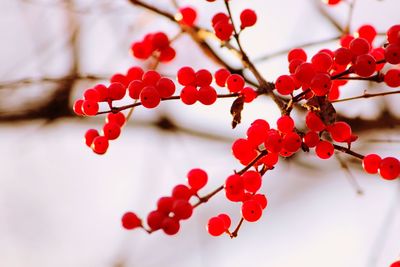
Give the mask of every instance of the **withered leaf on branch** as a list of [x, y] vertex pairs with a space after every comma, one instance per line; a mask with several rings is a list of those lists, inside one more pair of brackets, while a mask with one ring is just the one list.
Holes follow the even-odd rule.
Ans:
[[243, 109], [244, 105], [244, 101], [243, 97], [238, 97], [232, 104], [230, 111], [233, 117], [232, 124], [232, 128], [234, 129], [241, 121], [241, 113]]

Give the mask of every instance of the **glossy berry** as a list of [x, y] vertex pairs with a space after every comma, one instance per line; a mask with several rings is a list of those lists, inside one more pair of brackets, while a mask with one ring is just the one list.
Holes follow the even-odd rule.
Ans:
[[147, 217], [147, 224], [153, 232], [154, 231], [161, 229], [162, 224], [163, 220], [167, 217], [166, 214], [163, 213], [157, 210], [149, 213]]
[[368, 77], [372, 75], [376, 70], [376, 60], [372, 56], [368, 54], [363, 54], [365, 55], [358, 56], [354, 65], [353, 64], [354, 70], [354, 72], [358, 75], [362, 77]]
[[391, 69], [389, 70], [388, 70], [384, 77], [384, 82], [390, 87], [399, 87], [400, 85], [400, 70], [398, 69]]
[[215, 34], [221, 41], [227, 41], [230, 39], [232, 35], [234, 30], [233, 26], [230, 22], [226, 21], [221, 21], [217, 23], [216, 24], [214, 28]]
[[258, 95], [256, 91], [253, 88], [249, 87], [244, 87], [241, 91], [241, 95], [243, 96], [244, 100], [245, 103], [249, 103], [253, 101]]
[[325, 129], [325, 125], [320, 118], [315, 112], [309, 111], [306, 116], [306, 124], [309, 129], [313, 131], [319, 132]]
[[211, 84], [213, 78], [211, 73], [207, 70], [206, 69], [202, 69], [200, 70], [199, 70], [195, 73], [196, 77], [196, 85], [200, 87], [205, 86], [207, 86]]
[[183, 67], [178, 71], [177, 75], [177, 79], [180, 84], [184, 86], [192, 85], [195, 84], [196, 80], [196, 74], [194, 70], [190, 67]]
[[188, 201], [191, 198], [192, 194], [191, 190], [186, 186], [186, 185], [180, 184], [176, 186], [175, 186], [172, 191], [172, 197], [176, 199], [180, 199]]
[[156, 87], [156, 88], [161, 98], [166, 98], [171, 97], [174, 93], [176, 88], [174, 83], [171, 79], [163, 77], [157, 82]]
[[153, 70], [150, 70], [145, 72], [142, 78], [144, 84], [148, 86], [156, 86], [157, 82], [158, 83], [161, 78], [161, 76], [158, 72]]
[[187, 177], [189, 186], [196, 192], [200, 189], [204, 187], [207, 183], [208, 179], [208, 175], [207, 174], [204, 170], [197, 168], [195, 168], [188, 172]]
[[295, 85], [294, 81], [292, 77], [288, 75], [283, 75], [279, 76], [275, 83], [275, 86], [279, 94], [280, 93], [282, 95], [288, 95], [292, 93], [295, 89]]
[[244, 187], [245, 190], [251, 193], [256, 193], [260, 188], [262, 183], [262, 179], [260, 174], [258, 172], [254, 171], [246, 171], [242, 176]]
[[95, 102], [99, 102], [100, 100], [100, 96], [98, 91], [94, 89], [87, 89], [84, 93], [84, 99], [86, 100], [90, 100]]
[[133, 99], [138, 99], [140, 98], [140, 94], [141, 92], [145, 86], [144, 82], [140, 80], [134, 80], [129, 84], [128, 89], [129, 96]]
[[158, 58], [160, 62], [167, 62], [171, 61], [175, 58], [176, 54], [176, 52], [171, 46], [165, 48], [161, 50], [160, 49], [160, 53]]
[[334, 152], [334, 148], [332, 144], [330, 142], [326, 141], [322, 140], [324, 141], [320, 141], [316, 146], [315, 151], [317, 156], [322, 159], [328, 159], [332, 156]]
[[142, 68], [138, 66], [133, 66], [135, 67], [131, 67], [127, 72], [126, 77], [127, 77], [129, 81], [139, 80], [143, 80], [142, 79], [144, 72]]
[[165, 33], [161, 32], [157, 32], [153, 34], [152, 39], [152, 44], [154, 49], [162, 50], [168, 47], [169, 45], [169, 39], [167, 35]]
[[339, 65], [344, 66], [346, 66], [352, 61], [353, 55], [349, 48], [342, 47], [338, 49], [337, 49], [334, 54], [334, 62]]
[[198, 97], [199, 102], [200, 102], [205, 105], [210, 105], [214, 104], [217, 99], [217, 93], [215, 89], [211, 86], [202, 86], [198, 91], [197, 97]]
[[320, 52], [313, 56], [311, 60], [314, 70], [318, 72], [328, 72], [331, 68], [333, 64], [333, 61], [332, 56], [325, 52]]
[[109, 97], [113, 100], [120, 100], [125, 96], [126, 92], [126, 87], [122, 84], [118, 82], [114, 82], [109, 85], [108, 90], [109, 91], [108, 93]]
[[117, 123], [111, 122], [107, 123], [106, 123], [103, 128], [103, 135], [109, 140], [114, 140], [118, 138], [121, 132], [121, 128], [120, 127]]
[[79, 99], [75, 101], [73, 107], [73, 111], [74, 111], [76, 115], [85, 115], [82, 110], [82, 106], [84, 101], [83, 99]]
[[244, 184], [243, 177], [237, 174], [232, 174], [234, 175], [231, 175], [226, 179], [224, 189], [225, 187], [225, 191], [231, 194], [238, 194], [242, 192], [244, 188]]
[[241, 29], [245, 29], [243, 28], [254, 26], [257, 21], [257, 16], [254, 10], [248, 9], [246, 9], [242, 11], [240, 15], [241, 27]]
[[179, 11], [181, 16], [180, 23], [185, 25], [191, 27], [193, 26], [195, 22], [197, 17], [197, 13], [196, 10], [191, 7], [183, 7], [185, 8], [180, 8]]
[[268, 134], [266, 139], [264, 143], [265, 147], [269, 153], [279, 153], [282, 148], [282, 138], [278, 131], [272, 129], [268, 131]]
[[256, 194], [253, 196], [253, 200], [254, 200], [260, 205], [262, 209], [265, 209], [267, 206], [268, 202], [266, 196], [263, 194]]
[[232, 145], [232, 152], [235, 157], [239, 160], [243, 162], [249, 162], [254, 159], [257, 155], [257, 153], [254, 149], [253, 145], [249, 140], [243, 139], [237, 139]]
[[261, 159], [262, 163], [264, 163], [267, 167], [271, 168], [276, 165], [279, 159], [279, 157], [277, 153], [269, 153]]
[[318, 143], [320, 139], [318, 133], [314, 131], [309, 131], [304, 135], [303, 140], [306, 146], [310, 148], [311, 148], [315, 147]]
[[106, 123], [115, 123], [121, 127], [125, 124], [126, 120], [125, 116], [122, 112], [119, 112], [115, 113], [109, 113], [106, 118]]
[[265, 139], [267, 138], [268, 132], [267, 132], [270, 128], [268, 123], [266, 121], [266, 124], [260, 123], [252, 123], [252, 125], [248, 128], [247, 133], [248, 140], [251, 144], [252, 146], [257, 147], [264, 142]]
[[303, 61], [304, 63], [307, 59], [307, 55], [303, 49], [299, 48], [296, 48], [289, 51], [288, 56], [288, 62], [290, 62], [295, 59], [299, 59]]
[[226, 82], [228, 78], [231, 74], [228, 69], [220, 69], [216, 71], [214, 75], [216, 84], [221, 87], [225, 87], [226, 86]]
[[289, 66], [289, 70], [290, 74], [294, 74], [296, 71], [298, 67], [299, 66], [306, 61], [299, 59], [294, 59], [290, 61]]
[[297, 80], [299, 80], [302, 84], [309, 85], [315, 75], [315, 71], [311, 63], [303, 63], [296, 68], [295, 76]]
[[400, 30], [400, 25], [392, 25], [387, 32], [387, 39], [390, 44], [400, 44], [400, 34], [399, 36]]
[[350, 43], [349, 48], [353, 55], [358, 56], [367, 54], [370, 50], [371, 48], [369, 42], [363, 38], [354, 38]]
[[102, 154], [106, 153], [107, 149], [108, 149], [109, 143], [107, 138], [103, 136], [98, 136], [96, 137], [95, 137], [91, 145], [92, 150], [96, 153], [101, 155]]
[[357, 31], [358, 36], [366, 40], [370, 43], [372, 43], [377, 35], [377, 32], [375, 28], [371, 25], [362, 25]]
[[174, 198], [165, 196], [166, 197], [161, 197], [157, 202], [157, 210], [167, 215], [172, 211], [172, 208], [175, 201]]
[[224, 227], [227, 231], [231, 225], [231, 221], [230, 217], [226, 214], [222, 213], [223, 214], [219, 214], [217, 217], [222, 219], [224, 222]]
[[84, 100], [82, 104], [82, 111], [85, 115], [89, 116], [93, 116], [96, 115], [99, 110], [99, 106], [98, 103], [90, 100]]
[[254, 222], [260, 219], [262, 215], [262, 209], [260, 205], [257, 201], [253, 200], [249, 200], [249, 201], [244, 202], [241, 209], [242, 216], [245, 220], [250, 222]]
[[178, 220], [173, 218], [166, 217], [162, 222], [161, 227], [165, 234], [166, 233], [168, 235], [174, 235], [178, 233], [180, 228], [180, 225]]
[[89, 147], [91, 147], [92, 144], [94, 139], [98, 136], [99, 136], [99, 132], [97, 130], [93, 129], [88, 129], [90, 130], [87, 130], [84, 137], [86, 145]]
[[110, 82], [113, 83], [119, 83], [123, 85], [125, 87], [127, 87], [130, 81], [128, 79], [125, 75], [118, 73], [116, 74], [115, 74], [110, 78]]
[[244, 79], [241, 75], [237, 74], [233, 74], [229, 76], [226, 82], [228, 90], [233, 93], [241, 91], [244, 87], [245, 83]]
[[187, 105], [191, 105], [195, 103], [198, 99], [198, 91], [195, 87], [191, 86], [185, 86], [181, 91], [180, 97], [183, 103]]
[[215, 236], [219, 236], [223, 234], [226, 230], [225, 224], [224, 220], [220, 217], [214, 217], [210, 218], [207, 224], [207, 230], [210, 235]]
[[385, 157], [387, 158], [383, 158], [379, 166], [379, 173], [381, 176], [383, 178], [387, 180], [393, 180], [399, 177], [400, 171], [400, 164], [399, 160], [393, 157]]
[[212, 27], [215, 28], [216, 24], [220, 22], [229, 23], [229, 19], [230, 20], [228, 15], [224, 13], [221, 12], [216, 14], [212, 17]]
[[292, 153], [296, 152], [300, 149], [301, 145], [301, 137], [295, 132], [290, 132], [283, 137], [282, 144], [283, 149], [287, 151]]
[[158, 106], [161, 100], [160, 94], [158, 93], [157, 89], [153, 86], [146, 86], [148, 87], [144, 87], [140, 94], [140, 100], [143, 106], [143, 107], [150, 108], [154, 108]]
[[400, 44], [390, 44], [385, 48], [384, 55], [387, 62], [391, 64], [399, 64], [400, 62]]
[[284, 133], [288, 133], [293, 131], [294, 127], [294, 121], [290, 116], [286, 115], [285, 115], [281, 117], [277, 120], [277, 127], [280, 132]]
[[370, 174], [376, 174], [378, 171], [380, 164], [382, 160], [380, 156], [376, 154], [369, 154], [365, 156], [362, 161], [362, 165], [365, 171]]
[[337, 142], [346, 142], [350, 140], [352, 133], [351, 127], [345, 122], [340, 121], [334, 123], [327, 128], [333, 140]]
[[175, 201], [172, 207], [172, 211], [174, 214], [174, 218], [176, 218], [180, 220], [184, 220], [188, 219], [192, 216], [193, 210], [193, 208], [191, 204], [186, 200], [184, 200], [180, 199]]
[[142, 224], [140, 218], [138, 218], [136, 214], [132, 212], [126, 212], [122, 217], [121, 221], [122, 225], [125, 229], [130, 230], [139, 227], [141, 227]]
[[332, 82], [330, 77], [328, 74], [322, 73], [317, 73], [313, 78], [311, 82], [310, 88], [313, 93], [318, 96], [324, 96], [328, 94], [332, 86]]

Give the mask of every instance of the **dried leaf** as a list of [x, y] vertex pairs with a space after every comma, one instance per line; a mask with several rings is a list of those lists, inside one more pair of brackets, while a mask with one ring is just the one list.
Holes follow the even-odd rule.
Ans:
[[233, 117], [232, 124], [232, 128], [234, 129], [241, 121], [241, 113], [243, 109], [244, 105], [244, 101], [243, 97], [238, 97], [232, 104], [230, 111]]

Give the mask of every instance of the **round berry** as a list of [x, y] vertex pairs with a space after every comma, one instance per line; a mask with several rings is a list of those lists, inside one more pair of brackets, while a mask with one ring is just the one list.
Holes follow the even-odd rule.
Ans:
[[318, 96], [324, 96], [328, 94], [332, 86], [332, 82], [330, 77], [328, 74], [324, 73], [317, 73], [312, 80], [310, 88], [313, 93]]
[[371, 47], [368, 41], [363, 38], [354, 38], [350, 43], [349, 48], [352, 53], [357, 56], [364, 55], [368, 53], [370, 51]]
[[370, 43], [372, 43], [377, 35], [377, 31], [376, 31], [375, 27], [372, 26], [367, 24], [368, 25], [362, 25], [357, 31], [359, 37], [363, 38], [369, 42]]
[[176, 54], [176, 50], [169, 46], [165, 48], [161, 50], [160, 49], [160, 53], [158, 58], [160, 62], [167, 62], [171, 61], [175, 58]]
[[128, 70], [126, 75], [129, 81], [139, 80], [143, 80], [142, 79], [144, 72], [142, 68], [138, 66], [133, 66], [135, 67], [132, 67]]
[[242, 176], [244, 187], [244, 189], [251, 193], [256, 193], [260, 188], [262, 183], [262, 179], [260, 174], [258, 172], [254, 171], [246, 171]]
[[84, 101], [83, 99], [79, 99], [75, 101], [73, 107], [73, 111], [74, 111], [76, 115], [85, 115], [82, 110], [82, 106]]
[[189, 186], [195, 191], [197, 192], [198, 190], [202, 188], [206, 185], [208, 180], [208, 176], [206, 172], [204, 170], [197, 168], [195, 168], [188, 172], [187, 177]]
[[244, 79], [241, 75], [237, 74], [231, 74], [228, 78], [226, 82], [228, 90], [231, 92], [237, 92], [241, 91], [244, 87], [245, 83]]
[[260, 205], [257, 201], [253, 200], [249, 200], [244, 202], [241, 209], [242, 216], [245, 220], [250, 222], [254, 222], [260, 219], [262, 215], [262, 209]]
[[275, 83], [275, 86], [279, 94], [284, 95], [288, 95], [292, 93], [295, 89], [295, 85], [294, 81], [292, 77], [288, 75], [282, 75], [280, 76], [279, 76]]
[[196, 75], [196, 85], [200, 87], [205, 86], [209, 86], [211, 83], [213, 78], [211, 73], [209, 71], [205, 69], [200, 69], [202, 70], [198, 70], [195, 75]]
[[182, 7], [184, 8], [180, 8], [179, 11], [181, 15], [180, 23], [190, 27], [193, 27], [195, 20], [196, 22], [197, 14], [196, 10], [191, 7]]
[[368, 77], [372, 75], [376, 70], [376, 62], [375, 58], [368, 54], [363, 54], [365, 55], [358, 56], [354, 65], [354, 72], [358, 75], [362, 77]]
[[205, 105], [211, 105], [215, 103], [217, 99], [217, 93], [215, 89], [211, 86], [202, 86], [198, 91], [197, 97], [198, 97], [199, 102], [200, 102]]
[[267, 137], [264, 143], [265, 147], [269, 153], [279, 153], [282, 148], [282, 140], [281, 136], [278, 131], [272, 129], [268, 131]]
[[185, 86], [181, 91], [180, 97], [183, 103], [187, 105], [191, 105], [195, 103], [198, 99], [198, 90], [193, 86]]
[[280, 132], [284, 133], [288, 133], [293, 131], [294, 127], [294, 121], [290, 116], [286, 115], [285, 115], [281, 117], [277, 120], [277, 127]]
[[299, 48], [296, 48], [289, 51], [288, 56], [288, 62], [290, 62], [295, 59], [299, 59], [303, 61], [304, 63], [307, 59], [307, 55], [305, 51], [303, 49]]
[[174, 83], [171, 79], [163, 77], [158, 82], [156, 86], [156, 88], [161, 98], [166, 98], [171, 97], [174, 93], [176, 88]]
[[332, 56], [325, 52], [320, 52], [318, 53], [312, 57], [311, 61], [315, 71], [320, 72], [328, 72], [331, 68], [333, 64], [333, 61]]
[[97, 130], [93, 129], [88, 129], [90, 130], [87, 130], [84, 137], [86, 145], [89, 147], [91, 147], [92, 144], [94, 139], [98, 136], [99, 136], [99, 134]]
[[129, 84], [128, 89], [129, 96], [133, 99], [138, 99], [140, 98], [140, 94], [141, 92], [145, 86], [144, 82], [140, 80], [134, 80]]
[[334, 59], [335, 63], [342, 66], [346, 66], [352, 61], [353, 55], [349, 48], [342, 47], [338, 49], [337, 49], [334, 54]]
[[99, 109], [99, 107], [98, 103], [90, 100], [84, 100], [82, 104], [82, 110], [84, 114], [88, 116], [92, 116], [96, 115]]
[[392, 28], [391, 26], [387, 32], [387, 39], [390, 44], [400, 44], [400, 25], [393, 25]]
[[125, 229], [130, 230], [139, 227], [143, 226], [142, 225], [140, 218], [134, 213], [132, 212], [126, 212], [122, 217], [121, 221], [122, 225]]
[[257, 21], [257, 16], [254, 10], [248, 9], [246, 9], [242, 11], [240, 15], [241, 25], [241, 29], [245, 29], [243, 28], [254, 26]]
[[384, 82], [390, 87], [399, 87], [400, 85], [400, 70], [398, 69], [391, 69], [389, 70], [388, 70], [384, 77]]
[[226, 83], [226, 82], [228, 78], [231, 74], [229, 70], [225, 69], [220, 69], [216, 71], [214, 75], [216, 84], [221, 87], [225, 87]]
[[309, 111], [306, 116], [306, 124], [309, 129], [313, 131], [319, 132], [325, 129], [325, 125], [322, 121], [321, 119], [315, 112]]
[[109, 143], [107, 138], [103, 136], [98, 136], [96, 137], [95, 137], [91, 145], [92, 150], [96, 153], [101, 155], [102, 154], [106, 153], [107, 149], [108, 149]]
[[157, 210], [149, 213], [147, 217], [147, 224], [153, 232], [154, 231], [158, 230], [161, 228], [163, 220], [167, 217], [165, 214]]
[[161, 100], [161, 98], [158, 92], [154, 86], [146, 86], [148, 87], [144, 87], [140, 94], [140, 100], [142, 105], [147, 108], [154, 108], [158, 106]]
[[395, 44], [391, 44], [386, 47], [384, 52], [385, 58], [388, 63], [393, 64], [395, 65], [400, 63], [400, 43], [399, 45]]
[[244, 98], [244, 102], [247, 103], [251, 103], [258, 95], [256, 91], [252, 88], [250, 87], [246, 87], [241, 90], [241, 93]]
[[239, 194], [243, 192], [244, 188], [244, 183], [243, 179], [240, 175], [236, 174], [232, 174], [234, 175], [231, 175], [226, 179], [224, 189], [225, 187], [225, 191], [231, 194]]
[[228, 41], [231, 37], [234, 31], [233, 25], [227, 21], [219, 21], [219, 22], [215, 24], [214, 28], [215, 34], [221, 41]]
[[179, 221], [175, 219], [167, 217], [162, 221], [161, 227], [165, 234], [166, 233], [168, 235], [174, 235], [179, 232], [180, 226]]
[[184, 200], [180, 199], [175, 201], [172, 207], [172, 211], [174, 214], [174, 218], [181, 220], [185, 220], [190, 218], [191, 217], [193, 212], [193, 208], [191, 204], [186, 200]]
[[180, 184], [174, 187], [172, 191], [172, 197], [176, 199], [180, 199], [188, 201], [191, 197], [192, 196], [192, 192], [186, 185]]
[[382, 160], [380, 156], [376, 154], [369, 154], [365, 156], [362, 161], [362, 165], [365, 171], [370, 174], [376, 174], [378, 171], [380, 164]]
[[94, 89], [87, 89], [84, 93], [84, 99], [86, 100], [90, 100], [95, 102], [99, 102], [100, 100], [100, 96], [98, 91]]
[[230, 20], [228, 15], [224, 13], [221, 12], [216, 14], [212, 17], [212, 27], [215, 28], [216, 24], [222, 21], [222, 22], [229, 23], [229, 19]]
[[296, 152], [300, 149], [301, 145], [301, 138], [298, 134], [294, 132], [290, 132], [284, 136], [282, 141], [283, 149], [287, 151], [288, 152], [292, 153]]
[[399, 177], [400, 171], [400, 164], [399, 160], [393, 157], [385, 157], [387, 158], [383, 158], [379, 166], [379, 173], [381, 176], [383, 178], [387, 180], [393, 180]]
[[207, 230], [210, 235], [215, 236], [219, 236], [223, 234], [226, 230], [225, 223], [223, 219], [219, 217], [214, 217], [210, 218], [207, 224]]
[[153, 34], [152, 39], [152, 44], [155, 49], [161, 50], [167, 48], [169, 45], [169, 39], [167, 35], [165, 33], [161, 32], [157, 32]]
[[114, 82], [110, 84], [108, 88], [110, 98], [113, 100], [120, 100], [125, 96], [126, 92], [126, 87], [122, 84], [118, 82]]
[[307, 147], [311, 148], [315, 147], [318, 143], [320, 139], [318, 133], [314, 131], [310, 131], [306, 133], [303, 138], [304, 143], [308, 146]]
[[116, 113], [110, 113], [107, 115], [106, 122], [109, 123], [115, 123], [121, 127], [125, 124], [126, 120], [125, 116], [122, 112], [118, 112]]
[[166, 197], [161, 197], [157, 202], [157, 210], [163, 213], [164, 214], [168, 215], [172, 210], [173, 205], [175, 201], [174, 198], [165, 196]]
[[229, 216], [229, 215], [222, 213], [223, 214], [219, 214], [217, 217], [222, 219], [224, 222], [224, 227], [227, 231], [231, 225], [231, 220]]
[[117, 123], [111, 122], [107, 123], [106, 123], [103, 128], [103, 135], [109, 140], [114, 140], [118, 138], [121, 132], [121, 128], [120, 127]]
[[334, 151], [334, 147], [330, 142], [322, 140], [316, 146], [315, 150], [318, 157], [322, 159], [328, 159], [333, 155]]
[[253, 200], [254, 200], [260, 205], [262, 209], [265, 209], [267, 206], [268, 202], [266, 196], [263, 194], [256, 194], [253, 196]]
[[144, 84], [148, 86], [156, 86], [156, 85], [159, 81], [161, 78], [161, 76], [157, 71], [151, 70], [145, 72], [142, 79]]
[[352, 131], [350, 125], [345, 122], [339, 121], [340, 122], [336, 122], [329, 126], [327, 129], [331, 136], [334, 141], [339, 142], [347, 142], [350, 140], [352, 133]]
[[305, 85], [309, 85], [315, 75], [315, 71], [311, 63], [301, 63], [296, 70], [295, 75], [296, 79], [300, 81], [301, 83]]
[[194, 70], [190, 67], [186, 66], [187, 67], [182, 67], [177, 73], [177, 79], [180, 84], [184, 86], [192, 85], [195, 84], [196, 80], [196, 74]]

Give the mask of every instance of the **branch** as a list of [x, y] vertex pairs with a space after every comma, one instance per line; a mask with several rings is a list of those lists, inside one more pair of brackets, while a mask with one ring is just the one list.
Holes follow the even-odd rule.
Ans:
[[347, 98], [337, 100], [333, 101], [330, 101], [333, 103], [349, 101], [359, 99], [366, 98], [370, 98], [380, 96], [382, 96], [394, 94], [399, 94], [400, 92], [400, 90], [395, 91], [385, 92], [372, 94], [368, 93], [365, 92], [363, 95]]

